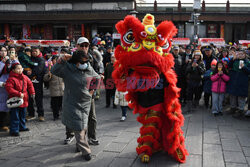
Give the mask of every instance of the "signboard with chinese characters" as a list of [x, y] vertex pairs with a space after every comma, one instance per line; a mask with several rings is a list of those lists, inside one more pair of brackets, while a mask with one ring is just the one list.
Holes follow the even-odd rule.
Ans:
[[173, 38], [172, 41], [172, 45], [189, 45], [190, 43], [190, 39], [188, 38]]
[[239, 40], [239, 44], [241, 44], [246, 47], [250, 47], [250, 40]]
[[113, 39], [120, 39], [121, 36], [119, 35], [121, 34], [115, 33], [112, 34]]
[[198, 43], [198, 45], [205, 46], [212, 44], [211, 43], [215, 45], [216, 46], [224, 46], [225, 44], [225, 40], [222, 38], [199, 38]]
[[[70, 46], [70, 42], [67, 40], [12, 40], [11, 43], [17, 46], [21, 46], [22, 43], [24, 43], [29, 46], [34, 46], [49, 47], [49, 46], [53, 47]], [[6, 40], [0, 40], [0, 45], [3, 45], [5, 41]]]

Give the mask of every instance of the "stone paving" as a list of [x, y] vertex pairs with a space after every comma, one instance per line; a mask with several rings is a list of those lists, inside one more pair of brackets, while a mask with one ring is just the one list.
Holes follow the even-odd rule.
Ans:
[[87, 162], [83, 159], [80, 153], [75, 153], [75, 141], [69, 145], [64, 145], [63, 141], [65, 138], [65, 129], [60, 120], [56, 121], [52, 121], [52, 114], [49, 108], [50, 100], [48, 95], [48, 91], [45, 91], [45, 96], [44, 101], [46, 113], [45, 117], [46, 121], [41, 123], [36, 120], [27, 122], [27, 126], [32, 130], [29, 132], [22, 132], [20, 137], [9, 137], [7, 133], [0, 132], [0, 167], [34, 167], [38, 166], [51, 167], [76, 167], [80, 166], [89, 167], [135, 167], [139, 166], [156, 167], [166, 166], [173, 167], [245, 167], [250, 166], [250, 119], [238, 120], [234, 119], [229, 115], [224, 114], [223, 116], [215, 117], [207, 110], [201, 106], [194, 112], [190, 114], [185, 114], [185, 124], [183, 128], [186, 139], [186, 146], [190, 154], [187, 158], [186, 164], [180, 164], [163, 152], [156, 153], [151, 159], [150, 164], [142, 164], [135, 151], [137, 144], [136, 140], [139, 135], [139, 130], [140, 124], [136, 122], [136, 116], [132, 114], [132, 110], [128, 112], [128, 119], [124, 122], [120, 122], [121, 111], [120, 108], [115, 109], [111, 108], [106, 109], [105, 104], [104, 93], [100, 100], [96, 102], [96, 107], [98, 122], [97, 132], [100, 145], [96, 146], [91, 146], [92, 154], [92, 160]]

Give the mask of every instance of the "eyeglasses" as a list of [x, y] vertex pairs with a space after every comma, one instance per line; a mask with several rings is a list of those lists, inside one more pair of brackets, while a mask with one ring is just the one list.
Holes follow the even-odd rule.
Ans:
[[2, 52], [7, 52], [7, 50], [0, 50]]
[[80, 47], [86, 47], [86, 48], [90, 46], [87, 44], [80, 44]]

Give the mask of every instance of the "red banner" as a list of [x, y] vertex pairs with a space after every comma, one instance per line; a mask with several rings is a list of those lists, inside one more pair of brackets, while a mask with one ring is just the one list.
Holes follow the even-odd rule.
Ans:
[[190, 43], [190, 39], [188, 38], [173, 38], [172, 41], [172, 45], [189, 45]]
[[[4, 45], [4, 44], [6, 40], [0, 40], [0, 45]], [[13, 40], [9, 40], [11, 44], [15, 44], [15, 41]]]
[[14, 43], [16, 43], [16, 45], [22, 45], [20, 44], [25, 43], [27, 45], [32, 46], [36, 46], [40, 45], [40, 41], [38, 40], [18, 40]]
[[242, 44], [243, 46], [250, 47], [250, 40], [239, 40], [239, 44]]
[[[12, 40], [11, 43], [16, 45], [17, 46], [21, 46], [22, 43], [24, 43], [29, 46], [34, 46], [49, 47], [49, 46], [53, 47], [70, 46], [70, 42], [67, 40]], [[6, 40], [0, 40], [0, 45], [3, 45]]]
[[67, 40], [40, 40], [41, 46], [45, 46], [43, 47], [49, 46], [56, 47], [65, 46], [69, 46], [70, 44], [71, 43]]
[[225, 40], [222, 38], [199, 38], [198, 43], [199, 45], [204, 46], [210, 45], [212, 43], [216, 46], [224, 46], [225, 44]]

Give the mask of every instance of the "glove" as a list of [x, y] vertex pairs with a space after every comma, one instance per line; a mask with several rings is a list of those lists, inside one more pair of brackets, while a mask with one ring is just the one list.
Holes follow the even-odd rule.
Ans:
[[31, 95], [30, 96], [34, 101], [35, 99], [35, 94], [33, 94]]

